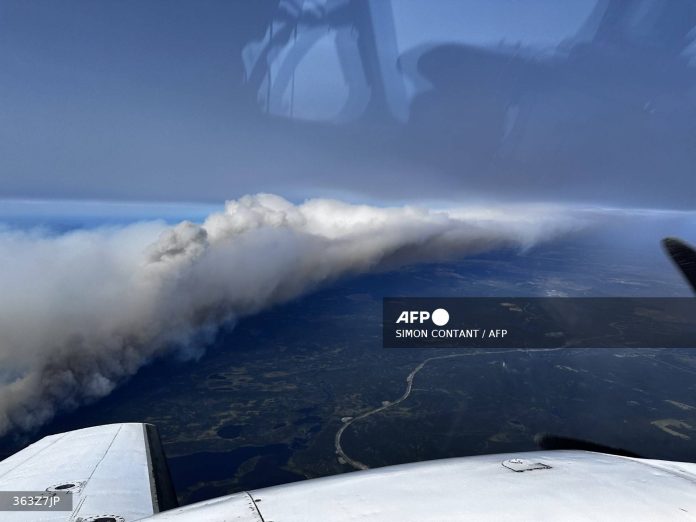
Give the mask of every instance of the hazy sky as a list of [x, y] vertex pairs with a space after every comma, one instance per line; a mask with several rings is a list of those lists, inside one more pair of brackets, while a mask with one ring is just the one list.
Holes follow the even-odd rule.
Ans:
[[[593, 190], [583, 190], [597, 179], [614, 179], [604, 171], [616, 172], [616, 184], [604, 184], [605, 201], [627, 201], [643, 206], [667, 206], [674, 193], [683, 199], [675, 205], [684, 207], [684, 167], [694, 152], [669, 134], [682, 135], [685, 123], [668, 124], [669, 118], [635, 122], [651, 111], [672, 110], [684, 114], [680, 104], [691, 103], [690, 92], [679, 86], [679, 100], [673, 103], [670, 92], [659, 98], [655, 95], [674, 88], [686, 73], [668, 71], [664, 83], [641, 90], [645, 75], [638, 74], [637, 99], [607, 110], [604, 99], [624, 103], [620, 84], [607, 87], [598, 80], [603, 73], [582, 82], [584, 87], [566, 89], [569, 77], [581, 77], [596, 66], [577, 61], [510, 59], [511, 46], [521, 45], [524, 54], [552, 51], [576, 34], [596, 4], [593, 0], [557, 0], [439, 1], [399, 0], [393, 7], [396, 53], [381, 65], [386, 76], [389, 68], [399, 68], [409, 86], [420, 83], [422, 96], [408, 99], [408, 121], [367, 123], [372, 105], [350, 123], [289, 120], [265, 115], [256, 90], [246, 87], [249, 74], [242, 57], [250, 42], [263, 40], [274, 12], [288, 12], [292, 2], [162, 1], [74, 1], [0, 0], [0, 198], [72, 198], [216, 202], [250, 192], [271, 191], [296, 199], [309, 195], [339, 195], [371, 201], [451, 197], [470, 197], [553, 200], [578, 194], [582, 200], [593, 200]], [[671, 144], [657, 144], [655, 164], [662, 164], [660, 154], [676, 160], [665, 168], [680, 172], [668, 188], [655, 190], [650, 179], [629, 183], [635, 165], [623, 158], [658, 131]], [[618, 146], [620, 153], [603, 161], [606, 151], [594, 143], [593, 112], [598, 121], [620, 121], [646, 132]], [[305, 2], [300, 29], [308, 33], [316, 12], [338, 12], [326, 27], [338, 27], [342, 3]], [[309, 52], [303, 69], [304, 81], [317, 82], [327, 74]], [[505, 59], [521, 70], [490, 86], [489, 70], [512, 71]], [[470, 46], [494, 46], [503, 41], [510, 47], [487, 56]], [[356, 67], [339, 70], [337, 82], [348, 83]], [[625, 131], [613, 128], [602, 140], [625, 139]], [[440, 72], [446, 76], [454, 63], [451, 87], [441, 87]], [[377, 39], [388, 43], [388, 24], [377, 28]], [[482, 78], [480, 86], [457, 84], [459, 78]], [[416, 52], [417, 73], [408, 70], [407, 57]], [[453, 54], [446, 50], [446, 42], [457, 44]], [[526, 91], [506, 92], [520, 84]], [[508, 177], [489, 184], [500, 173]], [[586, 163], [596, 153], [600, 160]]]

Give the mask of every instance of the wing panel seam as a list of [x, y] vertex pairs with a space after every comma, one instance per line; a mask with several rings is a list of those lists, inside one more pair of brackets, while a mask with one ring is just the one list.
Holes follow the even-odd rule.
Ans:
[[124, 425], [120, 425], [118, 429], [114, 435], [111, 441], [107, 447], [99, 461], [97, 463], [94, 468], [85, 482], [85, 488], [89, 482], [94, 474], [108, 454], [110, 449], [114, 443], [120, 432], [123, 426]]
[[249, 498], [261, 522], [266, 522], [261, 513], [257, 505], [252, 496], [249, 492], [244, 492]]

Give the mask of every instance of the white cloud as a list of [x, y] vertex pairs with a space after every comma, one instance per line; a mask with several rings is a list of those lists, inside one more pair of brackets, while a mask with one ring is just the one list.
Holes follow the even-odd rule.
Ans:
[[277, 196], [262, 194], [228, 202], [223, 212], [212, 214], [200, 225], [185, 221], [171, 228], [160, 222], [70, 232], [62, 235], [0, 229], [0, 434], [14, 428], [31, 429], [49, 420], [58, 410], [72, 408], [105, 395], [152, 358], [173, 351], [189, 356], [196, 356], [223, 322], [260, 311], [275, 303], [288, 300], [339, 277], [416, 262], [444, 260], [504, 246], [526, 247], [579, 226], [579, 220], [561, 208], [520, 206], [497, 210], [468, 208], [437, 212], [414, 207], [381, 208], [319, 199], [295, 205]]

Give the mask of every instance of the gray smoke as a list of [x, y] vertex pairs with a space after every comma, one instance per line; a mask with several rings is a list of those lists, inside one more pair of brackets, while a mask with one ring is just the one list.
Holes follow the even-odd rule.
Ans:
[[413, 207], [381, 208], [318, 199], [295, 205], [275, 195], [262, 194], [228, 202], [224, 212], [211, 215], [200, 225], [185, 221], [173, 227], [156, 222], [51, 235], [37, 231], [0, 230], [0, 434], [13, 429], [30, 430], [50, 420], [57, 410], [70, 409], [103, 396], [153, 358], [169, 352], [195, 358], [215, 334], [217, 326], [290, 299], [339, 277], [416, 262], [444, 260], [503, 246], [526, 247], [579, 226], [579, 219], [559, 208], [535, 206], [508, 207], [502, 210], [468, 208], [434, 212]]

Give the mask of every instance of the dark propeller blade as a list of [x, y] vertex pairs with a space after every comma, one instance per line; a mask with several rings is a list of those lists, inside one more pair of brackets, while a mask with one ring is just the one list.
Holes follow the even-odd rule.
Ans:
[[691, 246], [679, 239], [670, 237], [662, 240], [662, 244], [669, 255], [674, 262], [679, 268], [695, 292], [696, 292], [696, 250]]

